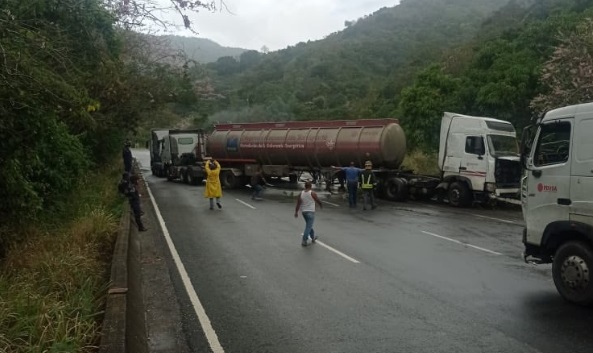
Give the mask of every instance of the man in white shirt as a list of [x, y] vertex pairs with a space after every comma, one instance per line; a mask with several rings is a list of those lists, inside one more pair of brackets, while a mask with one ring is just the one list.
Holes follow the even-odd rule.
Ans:
[[298, 197], [294, 215], [297, 219], [299, 210], [300, 210], [305, 220], [305, 229], [303, 233], [301, 246], [307, 246], [307, 243], [309, 236], [312, 240], [314, 244], [317, 238], [313, 229], [315, 215], [316, 203], [322, 209], [322, 204], [317, 195], [312, 189], [312, 183], [308, 180], [305, 184], [305, 190], [302, 191]]

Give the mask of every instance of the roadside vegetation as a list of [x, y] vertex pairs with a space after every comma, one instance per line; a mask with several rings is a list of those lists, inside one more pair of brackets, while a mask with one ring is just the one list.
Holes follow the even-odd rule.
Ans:
[[[113, 244], [123, 201], [116, 193], [116, 186], [122, 172], [121, 149], [126, 138], [133, 138], [141, 120], [174, 108], [186, 111], [197, 102], [193, 87], [186, 74], [188, 67], [183, 56], [161, 52], [157, 43], [149, 42], [132, 30], [141, 24], [159, 20], [150, 15], [155, 6], [152, 1], [86, 0], [4, 0], [0, 5], [0, 352], [94, 352], [98, 345]], [[171, 0], [171, 6], [177, 4], [180, 15], [200, 5], [191, 1]]]
[[9, 248], [0, 268], [0, 352], [90, 352], [95, 350], [99, 342], [99, 333], [106, 290], [109, 279], [111, 256], [123, 200], [117, 193], [113, 183], [120, 174], [119, 163], [109, 163], [112, 167], [85, 175], [70, 194], [62, 209], [52, 211], [34, 223], [12, 228], [23, 239]]

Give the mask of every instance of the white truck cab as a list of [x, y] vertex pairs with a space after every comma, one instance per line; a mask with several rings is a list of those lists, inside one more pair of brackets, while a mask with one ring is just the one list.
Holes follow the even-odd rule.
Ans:
[[446, 189], [450, 204], [457, 206], [468, 206], [473, 200], [485, 202], [492, 198], [504, 199], [511, 202], [513, 198], [518, 199], [521, 175], [521, 170], [518, 147], [515, 129], [510, 122], [486, 117], [477, 117], [445, 112], [441, 122], [439, 154], [439, 168], [442, 174], [443, 183], [440, 187]]
[[522, 179], [521, 192], [522, 209], [526, 226], [523, 235], [523, 241], [525, 248], [524, 257], [526, 261], [534, 263], [552, 263], [553, 281], [560, 294], [568, 301], [580, 304], [593, 304], [593, 223], [593, 102], [560, 108], [550, 111], [534, 126], [524, 132], [521, 145], [521, 157], [526, 171]]

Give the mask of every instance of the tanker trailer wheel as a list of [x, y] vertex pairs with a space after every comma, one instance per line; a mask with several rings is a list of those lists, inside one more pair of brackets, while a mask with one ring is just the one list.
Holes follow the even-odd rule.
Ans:
[[188, 171], [187, 176], [188, 180], [188, 184], [193, 185], [198, 185], [199, 183], [199, 178], [195, 177], [191, 171]]
[[406, 182], [400, 178], [392, 178], [387, 181], [385, 188], [385, 195], [389, 200], [396, 201], [405, 201], [407, 198], [408, 190]]
[[239, 182], [239, 178], [236, 176], [230, 171], [224, 171], [221, 175], [220, 177], [222, 186], [225, 188], [231, 189], [237, 187]]
[[554, 257], [552, 270], [554, 283], [561, 296], [566, 300], [573, 303], [581, 305], [593, 305], [593, 251], [590, 246], [582, 242], [576, 241], [571, 241], [562, 245], [557, 251]]
[[472, 200], [472, 196], [470, 191], [466, 184], [461, 182], [453, 182], [450, 186], [448, 192], [448, 196], [449, 202], [452, 206], [459, 207], [467, 207], [471, 205]]

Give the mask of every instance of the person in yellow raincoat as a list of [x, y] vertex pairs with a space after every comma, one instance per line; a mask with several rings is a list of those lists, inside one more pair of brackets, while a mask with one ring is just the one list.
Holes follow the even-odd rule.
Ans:
[[206, 185], [204, 193], [204, 197], [209, 198], [210, 210], [213, 210], [214, 206], [214, 198], [216, 198], [216, 204], [219, 209], [223, 207], [220, 202], [220, 198], [222, 197], [222, 190], [220, 180], [219, 178], [221, 167], [218, 161], [214, 160], [211, 160], [205, 163], [205, 168], [207, 176], [206, 181]]

